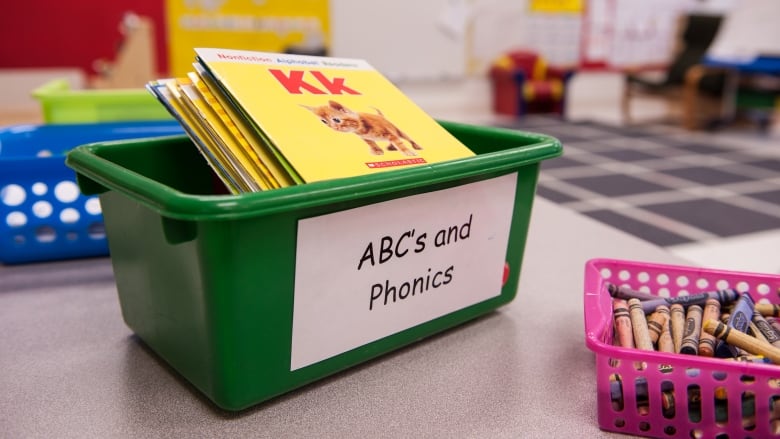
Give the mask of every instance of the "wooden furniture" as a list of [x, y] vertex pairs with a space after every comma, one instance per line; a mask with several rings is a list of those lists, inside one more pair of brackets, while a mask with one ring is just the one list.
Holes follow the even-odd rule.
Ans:
[[636, 71], [626, 71], [625, 86], [622, 101], [622, 110], [626, 124], [634, 122], [631, 109], [631, 100], [640, 96], [658, 98], [666, 101], [669, 105], [669, 112], [673, 119], [681, 121], [682, 125], [689, 129], [698, 129], [704, 120], [708, 120], [713, 117], [710, 113], [722, 114], [722, 100], [723, 92], [729, 78], [725, 71], [701, 68], [700, 64], [717, 34], [722, 21], [722, 15], [689, 14], [681, 17], [678, 43], [673, 58], [664, 72], [654, 72], [655, 77], [651, 77], [648, 72]]
[[142, 87], [149, 81], [157, 78], [156, 55], [154, 40], [154, 26], [152, 21], [148, 18], [129, 13], [124, 16], [120, 28], [124, 38], [114, 61], [96, 60], [96, 69], [101, 74], [90, 81], [91, 88], [102, 89], [131, 88]]

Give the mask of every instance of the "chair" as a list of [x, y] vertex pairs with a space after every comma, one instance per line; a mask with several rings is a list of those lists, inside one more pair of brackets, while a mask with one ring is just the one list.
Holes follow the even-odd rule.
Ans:
[[491, 81], [493, 97], [493, 109], [495, 113], [514, 116], [521, 116], [528, 113], [553, 113], [563, 116], [565, 111], [565, 101], [567, 84], [573, 74], [573, 70], [550, 66], [543, 57], [533, 51], [517, 50], [505, 54], [492, 64], [489, 74]]
[[728, 78], [727, 72], [701, 68], [700, 64], [716, 36], [721, 24], [723, 17], [719, 15], [689, 14], [681, 17], [680, 32], [677, 49], [674, 58], [660, 77], [648, 78], [647, 72], [628, 72], [625, 77], [625, 87], [622, 102], [623, 119], [628, 123], [632, 123], [631, 100], [639, 96], [649, 96], [661, 98], [671, 105], [671, 112], [681, 119], [683, 126], [689, 129], [697, 129], [701, 124], [702, 119], [712, 118], [713, 111], [721, 112], [723, 92]]

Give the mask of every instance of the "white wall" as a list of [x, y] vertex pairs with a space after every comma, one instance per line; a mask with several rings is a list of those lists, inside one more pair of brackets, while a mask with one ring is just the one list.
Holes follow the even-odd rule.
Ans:
[[726, 60], [749, 60], [759, 55], [765, 55], [780, 56], [780, 0], [736, 0], [732, 10], [722, 26], [717, 37], [709, 51], [710, 56]]
[[493, 59], [506, 50], [523, 44], [526, 0], [401, 0], [389, 1], [331, 0], [331, 52], [332, 56], [364, 58], [391, 79], [398, 81], [413, 79], [431, 80], [462, 77], [468, 74], [481, 74]]
[[[431, 80], [484, 76], [491, 62], [508, 50], [516, 48], [530, 48], [540, 50], [551, 64], [576, 64], [579, 60], [582, 35], [582, 15], [528, 13], [528, 0], [331, 0], [331, 54], [335, 56], [364, 58], [394, 81]], [[694, 10], [722, 13], [728, 11], [741, 2], [774, 2], [780, 5], [780, 0], [635, 0], [623, 0], [618, 2], [612, 1], [604, 4], [623, 5], [622, 11], [642, 10], [651, 11], [660, 6], [669, 12], [665, 15], [658, 11], [654, 27], [672, 36], [675, 11]], [[643, 18], [627, 16], [628, 26], [644, 26]], [[651, 50], [662, 57], [669, 51], [665, 46]], [[622, 51], [632, 56], [636, 47]], [[582, 0], [596, 5], [606, 1]]]

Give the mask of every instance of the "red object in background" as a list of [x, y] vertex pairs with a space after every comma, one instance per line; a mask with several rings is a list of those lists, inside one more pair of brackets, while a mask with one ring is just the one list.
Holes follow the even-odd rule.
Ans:
[[93, 67], [96, 60], [113, 61], [123, 37], [120, 31], [120, 24], [125, 13], [130, 12], [153, 20], [157, 55], [156, 63], [158, 72], [167, 72], [168, 68], [164, 0], [73, 0], [69, 1], [39, 0], [12, 1], [4, 5], [0, 19], [0, 68], [76, 67], [82, 69], [87, 77], [98, 74]]
[[493, 99], [493, 111], [498, 114], [521, 116], [528, 113], [554, 113], [563, 116], [565, 109], [565, 97], [567, 84], [574, 72], [573, 69], [564, 69], [547, 65], [546, 61], [537, 52], [518, 50], [509, 52], [498, 59], [490, 68], [489, 75], [491, 80]]

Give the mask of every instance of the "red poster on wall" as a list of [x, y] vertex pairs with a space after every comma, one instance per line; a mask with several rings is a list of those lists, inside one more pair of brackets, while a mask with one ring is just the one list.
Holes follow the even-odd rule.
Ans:
[[43, 0], [24, 0], [4, 5], [4, 11], [0, 15], [0, 54], [0, 68], [76, 67], [82, 69], [87, 76], [97, 75], [96, 65], [102, 60], [111, 62], [115, 57], [123, 38], [120, 27], [125, 14], [132, 13], [149, 18], [154, 24], [157, 71], [167, 72], [166, 37], [163, 0], [79, 0], [65, 1]]

